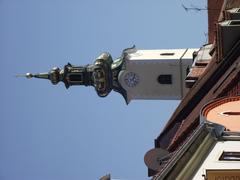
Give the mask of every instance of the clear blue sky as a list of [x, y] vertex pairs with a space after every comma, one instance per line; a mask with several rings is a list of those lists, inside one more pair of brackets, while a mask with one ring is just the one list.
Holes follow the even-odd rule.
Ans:
[[0, 96], [1, 100], [0, 119], [0, 180], [63, 180], [96, 179], [110, 172], [113, 178], [136, 180], [148, 179], [146, 167], [143, 160], [144, 154], [150, 149], [154, 147], [154, 141], [180, 101], [133, 101], [127, 106], [122, 96], [114, 92], [105, 98], [99, 98], [92, 87], [70, 87], [67, 91], [62, 83], [54, 87], [50, 82], [36, 79], [31, 80], [15, 78], [14, 74], [29, 72], [45, 72], [56, 66], [62, 67], [68, 62], [78, 65], [84, 65], [92, 62], [101, 52], [106, 51], [110, 52], [114, 59], [121, 55], [122, 50], [135, 44], [138, 49], [157, 49], [199, 47], [206, 42], [207, 22], [206, 12], [185, 12], [180, 4], [205, 6], [206, 1], [188, 0], [181, 1], [177, 0], [93, 0], [0, 0], [0, 59], [2, 83]]

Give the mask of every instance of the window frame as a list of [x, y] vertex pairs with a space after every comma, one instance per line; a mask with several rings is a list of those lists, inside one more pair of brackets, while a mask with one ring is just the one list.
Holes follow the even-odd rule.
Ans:
[[218, 160], [221, 161], [240, 161], [240, 151], [223, 151], [221, 155]]

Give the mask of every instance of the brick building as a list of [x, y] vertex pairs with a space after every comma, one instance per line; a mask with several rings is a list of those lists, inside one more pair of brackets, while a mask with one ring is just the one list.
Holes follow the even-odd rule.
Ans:
[[208, 33], [209, 35], [208, 44], [204, 45], [197, 51], [193, 54], [194, 62], [185, 80], [185, 85], [190, 89], [177, 108], [161, 133], [155, 140], [155, 148], [147, 152], [144, 159], [147, 166], [149, 176], [153, 176], [153, 179], [236, 179], [240, 179], [240, 82], [240, 0], [208, 0]]

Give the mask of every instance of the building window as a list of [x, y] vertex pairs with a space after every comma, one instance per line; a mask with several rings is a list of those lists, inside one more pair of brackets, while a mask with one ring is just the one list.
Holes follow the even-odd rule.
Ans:
[[220, 114], [228, 116], [230, 115], [235, 116], [233, 115], [237, 116], [235, 115], [240, 115], [240, 112], [228, 111], [227, 111], [220, 113]]
[[172, 75], [166, 74], [162, 75], [159, 75], [158, 80], [159, 83], [162, 84], [172, 84]]
[[72, 74], [70, 75], [69, 76], [69, 80], [72, 82], [83, 82], [83, 79], [82, 74]]
[[230, 25], [240, 25], [240, 21], [238, 20], [234, 20], [236, 21], [231, 21]]
[[164, 56], [173, 56], [175, 54], [173, 53], [162, 53], [159, 55]]
[[222, 161], [240, 161], [240, 152], [236, 152], [224, 151], [220, 157], [219, 160]]

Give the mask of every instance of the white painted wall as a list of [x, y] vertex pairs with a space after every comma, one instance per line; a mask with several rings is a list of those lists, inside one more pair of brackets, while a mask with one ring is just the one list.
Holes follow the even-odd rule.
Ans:
[[199, 180], [204, 179], [202, 175], [206, 175], [206, 170], [211, 170], [222, 169], [226, 170], [231, 169], [240, 169], [240, 161], [219, 161], [219, 158], [223, 152], [224, 151], [235, 151], [240, 152], [240, 141], [220, 141], [222, 142], [217, 142], [213, 149], [212, 150], [209, 154], [207, 158], [205, 159], [203, 163], [194, 176], [193, 180]]
[[[186, 70], [188, 66], [191, 67], [192, 63], [192, 53], [199, 49], [174, 49], [170, 50], [168, 49], [166, 50], [137, 50], [136, 52], [129, 54], [128, 59], [126, 59], [126, 70], [121, 71], [119, 75], [118, 79], [121, 85], [127, 92], [128, 102], [133, 99], [159, 99], [174, 100], [183, 98], [187, 91], [185, 87]], [[133, 72], [138, 75], [139, 79], [139, 83], [133, 87], [128, 87], [124, 80], [125, 76], [129, 72]], [[172, 74], [172, 85], [164, 84], [160, 84], [157, 80], [160, 74]], [[163, 55], [163, 53], [174, 53], [174, 55]]]

